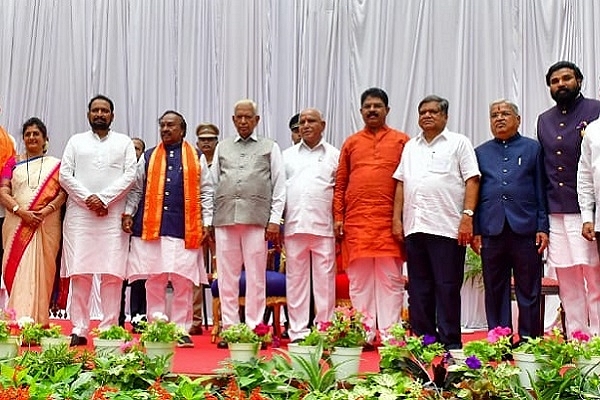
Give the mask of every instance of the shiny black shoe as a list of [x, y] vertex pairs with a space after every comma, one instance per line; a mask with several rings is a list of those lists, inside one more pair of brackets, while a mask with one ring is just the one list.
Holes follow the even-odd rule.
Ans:
[[178, 340], [177, 347], [182, 348], [187, 347], [185, 348], [190, 348], [194, 347], [194, 344], [191, 338], [192, 337], [185, 335], [187, 336], [183, 336]]
[[70, 337], [71, 338], [70, 345], [71, 347], [78, 346], [83, 346], [87, 345], [87, 338], [82, 336], [79, 336], [75, 334], [71, 334]]
[[286, 329], [285, 331], [281, 333], [281, 339], [289, 339], [289, 335]]
[[222, 340], [217, 343], [217, 348], [220, 349], [227, 349], [228, 347], [228, 346], [227, 342], [226, 342]]

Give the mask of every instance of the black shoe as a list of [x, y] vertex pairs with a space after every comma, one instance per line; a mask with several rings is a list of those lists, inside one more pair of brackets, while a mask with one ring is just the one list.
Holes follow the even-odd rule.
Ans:
[[87, 345], [87, 338], [82, 336], [79, 336], [75, 334], [71, 334], [70, 336], [71, 338], [70, 345], [71, 347], [78, 346], [83, 346]]
[[287, 330], [281, 333], [281, 339], [289, 339], [289, 334], [287, 332]]
[[305, 339], [301, 338], [297, 338], [292, 341], [290, 342], [296, 344], [301, 342]]
[[365, 343], [367, 344], [363, 345], [363, 351], [368, 352], [375, 351], [375, 346], [371, 343]]
[[220, 349], [227, 349], [228, 347], [228, 346], [227, 342], [226, 342], [222, 340], [217, 343], [217, 348]]
[[189, 348], [194, 347], [194, 344], [191, 338], [191, 337], [186, 335], [182, 337], [178, 340], [177, 347], [183, 348], [184, 347]]
[[197, 326], [195, 327], [191, 327], [188, 333], [191, 335], [195, 336], [196, 335], [202, 335], [203, 331], [201, 326]]

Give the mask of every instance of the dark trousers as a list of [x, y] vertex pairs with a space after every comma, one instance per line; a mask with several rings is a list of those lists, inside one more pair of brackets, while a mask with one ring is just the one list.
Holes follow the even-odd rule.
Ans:
[[416, 335], [434, 335], [448, 350], [462, 347], [461, 336], [461, 290], [464, 274], [464, 265], [466, 248], [458, 245], [457, 239], [422, 233], [416, 233], [405, 237], [409, 283], [408, 287], [409, 299], [409, 316], [411, 327]]
[[125, 311], [125, 292], [128, 285], [130, 286], [130, 314], [132, 318], [138, 315], [145, 315], [147, 310], [145, 280], [137, 280], [130, 283], [124, 279], [121, 294], [121, 305], [119, 319], [119, 325], [123, 326], [126, 318]]
[[482, 241], [482, 247], [481, 252], [485, 293], [485, 305], [488, 328], [492, 329], [499, 326], [512, 328], [511, 295], [511, 273], [514, 278], [515, 290], [519, 313], [518, 322], [518, 331], [520, 338], [527, 337], [536, 337], [542, 335], [542, 328], [540, 324], [540, 309], [542, 266], [542, 258], [537, 250], [535, 234], [521, 235], [514, 232], [506, 222], [502, 234], [494, 236], [483, 236]]

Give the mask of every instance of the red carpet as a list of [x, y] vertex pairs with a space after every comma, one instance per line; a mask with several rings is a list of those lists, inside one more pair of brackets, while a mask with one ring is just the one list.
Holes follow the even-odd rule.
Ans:
[[[181, 374], [192, 375], [211, 374], [217, 369], [221, 367], [221, 362], [228, 358], [230, 352], [226, 349], [217, 349], [216, 344], [210, 343], [210, 331], [205, 331], [203, 335], [197, 336], [192, 336], [195, 347], [191, 348], [178, 348], [175, 354], [173, 372]], [[379, 356], [377, 351], [371, 351], [369, 352], [363, 352], [360, 367], [361, 372], [379, 372]], [[463, 335], [463, 342], [467, 342], [472, 340], [484, 338], [487, 332], [478, 332]], [[57, 323], [63, 326], [63, 332], [68, 335], [71, 330], [71, 326], [70, 321], [64, 320], [52, 320], [52, 323]], [[270, 356], [278, 350], [269, 347], [269, 350], [260, 350], [260, 355], [266, 357], [272, 357]], [[88, 336], [88, 346], [78, 348], [82, 349], [86, 348], [91, 351], [93, 348], [91, 337]], [[280, 348], [286, 350], [287, 341], [283, 341]], [[98, 321], [93, 321], [91, 325], [96, 326]], [[125, 327], [130, 328], [129, 323]]]

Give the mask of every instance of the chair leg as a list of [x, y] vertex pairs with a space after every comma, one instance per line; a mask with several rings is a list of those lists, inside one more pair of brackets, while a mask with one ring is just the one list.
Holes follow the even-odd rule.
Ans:
[[215, 343], [220, 333], [221, 325], [220, 301], [219, 298], [213, 298], [212, 306], [213, 314], [213, 328], [211, 334], [211, 343]]
[[272, 307], [273, 311], [273, 336], [278, 338], [281, 337], [281, 321], [280, 323], [281, 305], [277, 304]]

